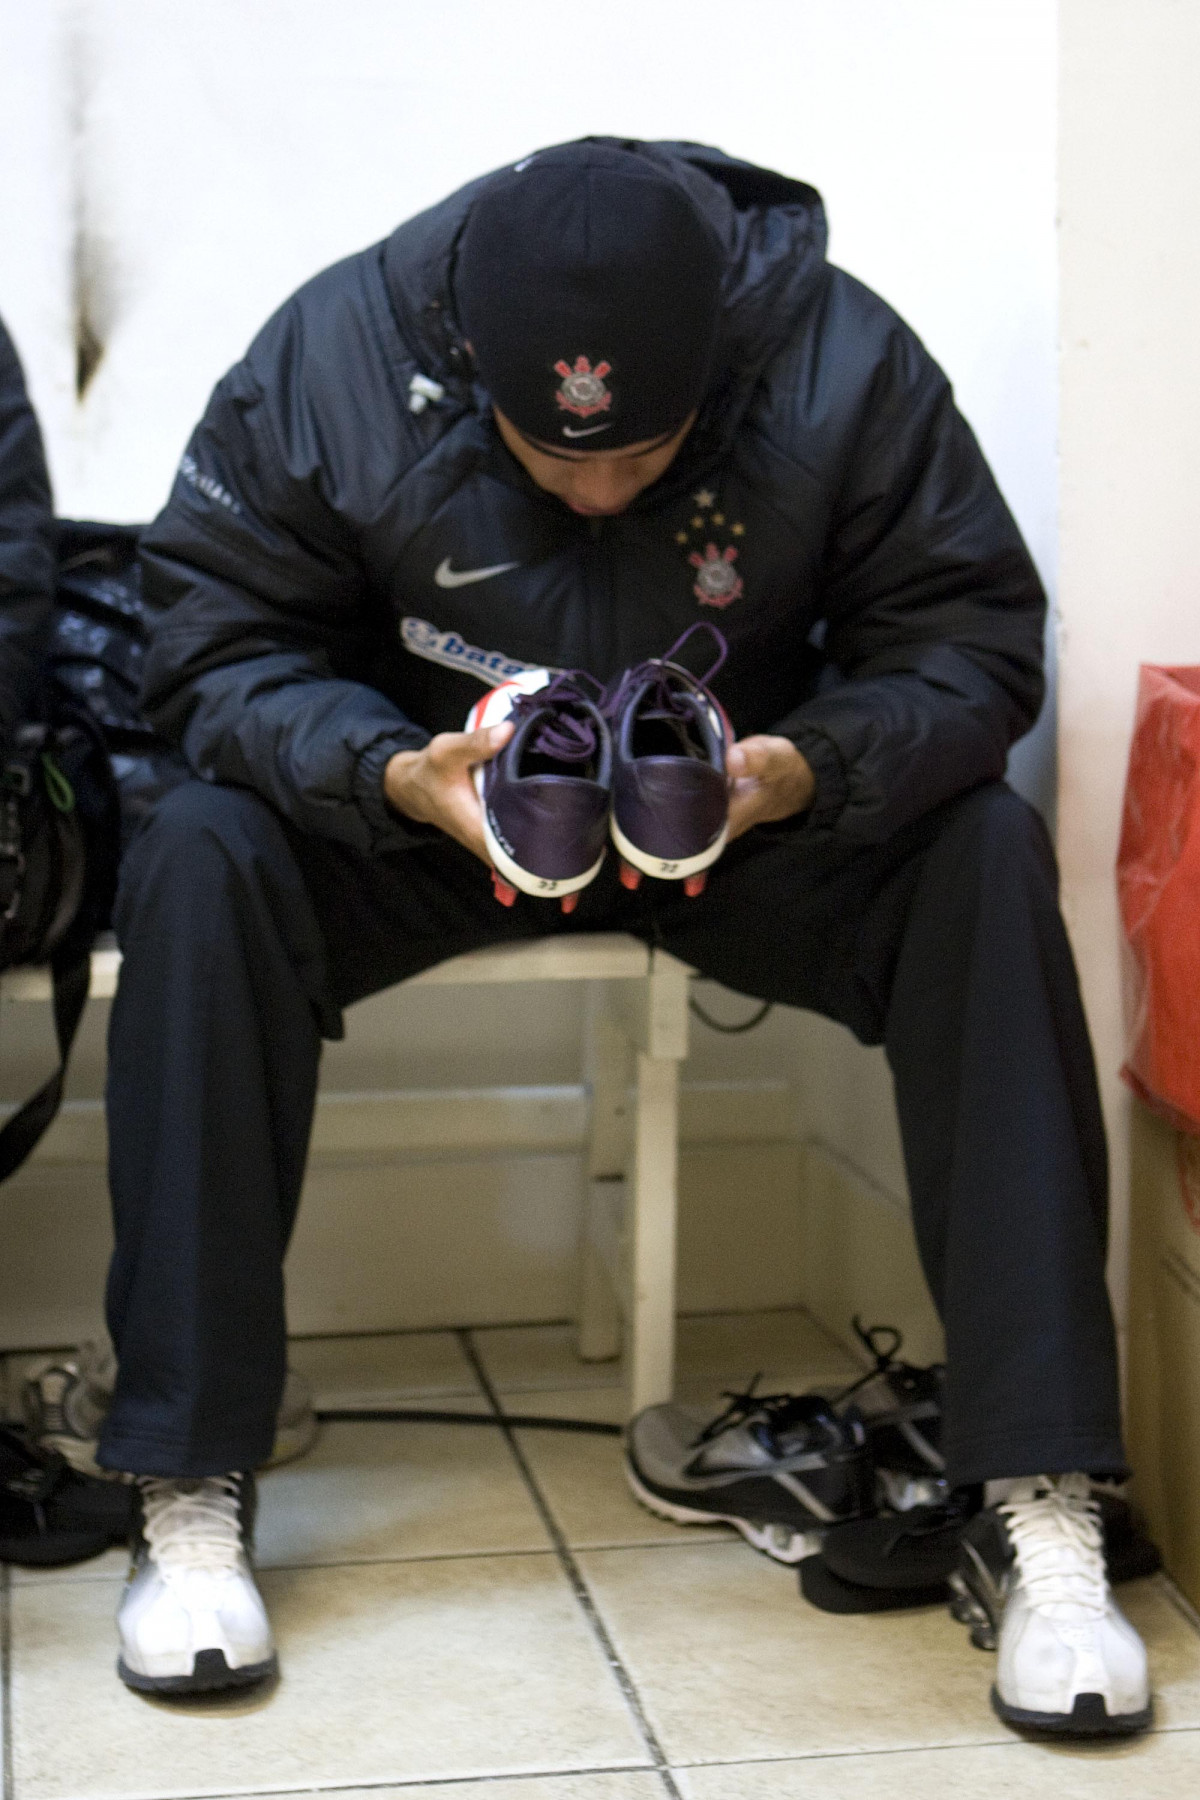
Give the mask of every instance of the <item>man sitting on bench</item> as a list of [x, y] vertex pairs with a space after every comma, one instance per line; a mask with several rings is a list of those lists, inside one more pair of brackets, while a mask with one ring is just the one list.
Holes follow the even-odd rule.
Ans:
[[[893, 1069], [919, 1248], [948, 1339], [947, 1478], [990, 1514], [1003, 1607], [996, 1700], [1003, 1717], [1052, 1729], [1131, 1732], [1150, 1717], [1144, 1649], [1111, 1600], [1088, 1480], [1123, 1472], [1113, 1328], [1105, 1288], [1105, 1150], [1092, 1061], [1045, 828], [1004, 783], [1006, 752], [1040, 708], [1044, 597], [1027, 553], [942, 373], [890, 307], [824, 259], [824, 212], [812, 188], [697, 147], [593, 140], [542, 152], [468, 187], [299, 290], [217, 388], [144, 547], [147, 593], [163, 611], [148, 662], [147, 709], [198, 775], [165, 798], [128, 851], [115, 918], [125, 962], [112, 1020], [109, 1102], [115, 1247], [108, 1310], [121, 1370], [100, 1459], [138, 1477], [145, 1535], [120, 1614], [122, 1676], [158, 1693], [256, 1681], [275, 1667], [272, 1638], [248, 1559], [253, 1469], [268, 1453], [286, 1362], [281, 1266], [300, 1193], [322, 1038], [339, 1035], [343, 1007], [467, 948], [558, 932], [630, 930], [742, 993], [819, 1011], [886, 1049]], [[514, 795], [524, 776], [557, 774], [578, 796], [628, 778], [639, 801], [599, 873], [577, 869], [571, 911], [513, 889], [567, 879], [546, 863], [566, 829]], [[660, 661], [697, 620], [717, 621], [726, 649], [708, 689]], [[536, 670], [571, 671], [563, 717], [541, 716], [528, 767], [501, 761], [532, 712]], [[653, 752], [621, 739], [629, 669], [644, 671]], [[655, 789], [655, 760], [693, 763], [696, 778]], [[517, 686], [464, 732], [469, 709], [507, 676]], [[488, 832], [472, 770], [494, 759], [486, 788]]]

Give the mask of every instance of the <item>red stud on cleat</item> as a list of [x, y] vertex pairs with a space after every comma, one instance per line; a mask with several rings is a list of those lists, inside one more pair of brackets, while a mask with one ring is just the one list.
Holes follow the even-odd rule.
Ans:
[[507, 907], [511, 907], [515, 904], [517, 897], [517, 889], [503, 879], [494, 868], [491, 873], [494, 896], [499, 903]]
[[696, 897], [704, 891], [707, 879], [707, 871], [703, 871], [684, 879], [684, 892], [687, 897]]
[[622, 886], [631, 891], [636, 890], [640, 885], [643, 873], [622, 859], [620, 866], [619, 877]]
[[580, 896], [579, 892], [575, 891], [562, 896], [560, 901], [561, 911], [565, 914], [571, 914], [578, 905]]

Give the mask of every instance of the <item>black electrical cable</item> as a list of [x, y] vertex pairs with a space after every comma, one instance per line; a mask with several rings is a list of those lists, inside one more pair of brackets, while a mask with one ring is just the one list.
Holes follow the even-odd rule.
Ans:
[[742, 1034], [755, 1028], [763, 1022], [773, 1009], [773, 1002], [763, 1002], [747, 1020], [730, 1024], [723, 1023], [710, 1016], [699, 1004], [693, 995], [689, 995], [689, 1010], [710, 1029], [716, 1032], [728, 1035]]
[[315, 1417], [321, 1423], [366, 1422], [426, 1422], [584, 1433], [620, 1437], [624, 1428], [617, 1424], [551, 1416], [462, 1412], [447, 1410], [408, 1408], [338, 1408], [316, 1410]]

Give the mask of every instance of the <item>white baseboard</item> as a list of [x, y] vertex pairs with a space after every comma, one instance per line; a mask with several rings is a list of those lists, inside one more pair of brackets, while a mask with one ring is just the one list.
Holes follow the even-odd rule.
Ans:
[[[543, 1153], [580, 1150], [587, 1128], [587, 1093], [582, 1083], [541, 1086], [330, 1092], [319, 1094], [310, 1151], [312, 1159], [483, 1154], [519, 1150]], [[795, 1092], [785, 1081], [707, 1081], [681, 1085], [681, 1144], [797, 1141]], [[32, 1159], [31, 1165], [105, 1164], [108, 1155], [103, 1102], [97, 1100], [67, 1101]], [[0, 1126], [16, 1108], [0, 1106]]]
[[[308, 1179], [288, 1266], [289, 1315], [293, 1331], [312, 1334], [562, 1318], [574, 1315], [586, 1093], [578, 1084], [561, 1086], [324, 1094], [318, 1104]], [[794, 1092], [782, 1081], [685, 1084], [681, 1108], [680, 1301], [690, 1311], [794, 1304], [799, 1298], [800, 1160]], [[104, 1274], [111, 1241], [105, 1177], [106, 1140], [102, 1104], [84, 1100], [66, 1105], [38, 1153], [3, 1190], [5, 1255], [0, 1260], [0, 1348], [53, 1347], [95, 1334], [100, 1322]]]

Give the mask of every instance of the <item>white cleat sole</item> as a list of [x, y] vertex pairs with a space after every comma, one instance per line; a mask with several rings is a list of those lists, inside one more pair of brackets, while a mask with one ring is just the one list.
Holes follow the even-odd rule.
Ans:
[[728, 827], [724, 826], [716, 839], [700, 853], [691, 857], [674, 860], [659, 858], [634, 845], [619, 827], [614, 816], [610, 816], [610, 831], [613, 842], [623, 859], [640, 873], [663, 880], [685, 880], [710, 868], [722, 855], [728, 840]]

